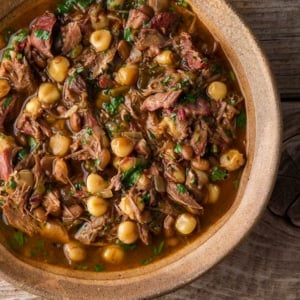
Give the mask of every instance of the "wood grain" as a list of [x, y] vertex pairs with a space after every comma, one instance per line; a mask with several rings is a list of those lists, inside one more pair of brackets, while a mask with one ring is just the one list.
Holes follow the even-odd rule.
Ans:
[[286, 98], [296, 97], [300, 95], [300, 10], [300, 0], [227, 0], [243, 18], [255, 34], [260, 42], [271, 63], [272, 68], [278, 85], [279, 91], [282, 97]]
[[[273, 215], [270, 211], [266, 210], [261, 220], [246, 239], [222, 262], [202, 277], [189, 285], [168, 295], [157, 298], [161, 300], [205, 299], [214, 300], [240, 299], [244, 300], [251, 299], [296, 300], [300, 298], [300, 229], [293, 226], [284, 218]], [[258, 38], [271, 62], [271, 66], [274, 71], [282, 97], [291, 97], [300, 96], [300, 0], [227, 0], [241, 14]], [[0, 280], [0, 299], [7, 300], [36, 300], [40, 298], [15, 288], [4, 280]], [[290, 104], [283, 103], [283, 108]], [[300, 103], [291, 104], [299, 107]]]

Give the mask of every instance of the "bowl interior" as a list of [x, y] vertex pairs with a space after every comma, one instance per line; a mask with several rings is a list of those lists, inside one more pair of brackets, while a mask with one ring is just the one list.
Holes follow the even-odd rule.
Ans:
[[[251, 228], [264, 208], [272, 190], [278, 165], [281, 129], [278, 96], [267, 61], [249, 30], [226, 2], [222, 0], [213, 0], [207, 1], [195, 0], [190, 3], [205, 26], [220, 43], [236, 74], [241, 88], [246, 100], [247, 120], [247, 164], [243, 173], [235, 202], [223, 217], [196, 240], [174, 254], [152, 264], [128, 271], [97, 273], [67, 270], [61, 268], [38, 263], [27, 262], [19, 260], [0, 244], [0, 271], [6, 279], [23, 288], [42, 296], [55, 299], [62, 298], [82, 299], [99, 297], [99, 292], [103, 299], [119, 298], [124, 299], [142, 298], [161, 294], [183, 285], [204, 273], [231, 251]], [[39, 0], [34, 2], [27, 0], [7, 1], [0, 4], [0, 29], [28, 11], [35, 10], [37, 15], [49, 7], [47, 0]]]

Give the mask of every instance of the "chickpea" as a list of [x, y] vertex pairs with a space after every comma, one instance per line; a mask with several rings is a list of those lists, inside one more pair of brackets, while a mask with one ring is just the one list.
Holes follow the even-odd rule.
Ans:
[[108, 204], [107, 201], [100, 197], [96, 196], [90, 196], [87, 200], [87, 209], [89, 213], [93, 216], [97, 217], [101, 216], [105, 214], [108, 208]]
[[7, 96], [7, 95], [10, 91], [11, 87], [9, 83], [6, 79], [0, 79], [0, 98], [2, 98], [6, 96]]
[[66, 184], [70, 181], [68, 179], [69, 173], [67, 163], [62, 159], [55, 159], [53, 163], [53, 174], [56, 180], [65, 184]]
[[173, 181], [177, 183], [184, 183], [185, 181], [185, 170], [181, 165], [177, 164], [173, 163], [175, 164], [170, 165], [165, 173], [166, 176]]
[[218, 185], [214, 184], [208, 184], [207, 188], [208, 192], [208, 199], [207, 203], [209, 204], [213, 204], [217, 202], [219, 198], [220, 194], [220, 189]]
[[114, 168], [118, 170], [120, 166], [120, 162], [122, 161], [122, 158], [115, 156], [113, 159], [112, 165], [113, 163]]
[[45, 222], [47, 219], [47, 215], [45, 209], [42, 207], [38, 207], [36, 208], [32, 211], [34, 218], [40, 222]]
[[97, 16], [97, 18], [92, 19], [91, 17], [92, 22], [92, 26], [94, 30], [97, 30], [107, 28], [109, 25], [109, 20], [105, 14], [100, 14], [102, 15]]
[[69, 241], [69, 237], [67, 232], [65, 228], [59, 221], [55, 220], [49, 220], [43, 225], [45, 226], [41, 226], [40, 231], [41, 236], [46, 238], [52, 241], [62, 243], [68, 243]]
[[[133, 220], [135, 219], [135, 215], [130, 202], [131, 202], [128, 196], [123, 196], [120, 202], [119, 207], [122, 211], [124, 213], [128, 216], [129, 216], [129, 218]], [[141, 201], [137, 201], [136, 204], [139, 210], [142, 212], [145, 206], [144, 201], [143, 203], [142, 199], [138, 199]]]
[[197, 157], [193, 159], [192, 158], [191, 165], [194, 169], [202, 171], [206, 171], [209, 170], [210, 166], [210, 165], [209, 161], [200, 157]]
[[180, 233], [184, 235], [187, 235], [193, 232], [195, 229], [197, 225], [197, 221], [195, 217], [192, 215], [188, 213], [184, 213], [180, 215], [179, 215], [176, 220], [175, 225], [176, 230]]
[[98, 167], [100, 170], [104, 170], [109, 163], [111, 159], [111, 155], [110, 151], [106, 148], [103, 148], [100, 154], [99, 159], [100, 161]]
[[158, 64], [163, 65], [168, 65], [168, 66], [173, 64], [174, 62], [174, 56], [172, 51], [168, 50], [165, 50], [156, 56], [155, 60], [156, 60]]
[[6, 134], [0, 133], [0, 152], [2, 152], [6, 149], [11, 148], [16, 146], [15, 142], [13, 138], [14, 137], [8, 136], [4, 135]]
[[119, 167], [122, 172], [124, 172], [130, 169], [135, 167], [137, 163], [137, 161], [136, 157], [127, 157], [119, 161]]
[[120, 246], [116, 245], [110, 245], [105, 247], [102, 253], [102, 258], [107, 262], [113, 264], [119, 264], [123, 260], [125, 255], [124, 252]]
[[99, 29], [101, 30], [97, 30], [92, 33], [89, 40], [92, 45], [95, 49], [97, 51], [103, 51], [107, 50], [110, 46], [112, 40], [112, 36], [110, 31], [105, 29]]
[[207, 89], [207, 93], [210, 98], [216, 101], [218, 101], [222, 100], [226, 97], [227, 93], [227, 87], [225, 83], [219, 81], [215, 81], [211, 83], [210, 83]]
[[77, 242], [73, 241], [64, 245], [63, 249], [64, 251], [65, 256], [66, 256], [70, 263], [73, 262], [77, 262], [82, 261], [87, 257], [87, 253], [86, 250]]
[[182, 152], [181, 150], [182, 157], [186, 160], [191, 160], [193, 157], [194, 153], [193, 148], [189, 145], [183, 145], [182, 148]]
[[221, 155], [220, 159], [220, 163], [221, 167], [222, 167], [229, 171], [233, 171], [238, 169], [242, 166], [244, 165], [245, 161], [242, 153], [235, 149], [231, 149]]
[[137, 66], [132, 64], [133, 65], [128, 65], [121, 67], [118, 71], [115, 79], [119, 84], [124, 85], [132, 86], [133, 85], [137, 82], [139, 74], [139, 70]]
[[112, 10], [114, 10], [122, 8], [124, 4], [125, 0], [109, 0], [111, 1], [107, 1], [107, 9]]
[[79, 132], [80, 131], [82, 126], [81, 127], [82, 123], [81, 125], [81, 119], [78, 113], [73, 113], [70, 117], [69, 123], [70, 125], [71, 130], [75, 132]]
[[34, 118], [36, 118], [40, 116], [41, 112], [41, 104], [38, 98], [39, 97], [32, 97], [27, 103], [25, 107], [25, 110]]
[[108, 184], [107, 183], [101, 176], [95, 173], [91, 173], [87, 178], [86, 181], [87, 191], [92, 194], [100, 193], [102, 190], [106, 188]]
[[34, 178], [33, 174], [30, 170], [26, 169], [22, 169], [24, 170], [20, 170], [17, 174], [16, 182], [20, 185], [22, 186], [31, 187], [31, 189], [34, 185]]
[[58, 89], [54, 84], [50, 83], [46, 82], [48, 83], [42, 83], [39, 88], [38, 91], [38, 98], [41, 103], [46, 104], [53, 104], [59, 100], [60, 98], [60, 93]]
[[126, 244], [131, 244], [135, 242], [138, 238], [139, 236], [137, 226], [135, 222], [131, 221], [126, 221], [119, 224], [117, 235], [119, 240], [123, 243]]
[[133, 150], [134, 148], [134, 144], [129, 138], [125, 137], [116, 137], [118, 138], [114, 138], [111, 142], [111, 148], [114, 154], [119, 157], [125, 157], [129, 155]]
[[137, 183], [136, 188], [139, 190], [148, 190], [151, 186], [151, 181], [146, 174], [142, 174], [138, 180]]
[[68, 74], [68, 69], [69, 71], [70, 64], [68, 59], [62, 56], [57, 56], [50, 60], [50, 61], [48, 64], [48, 72], [51, 78], [60, 83], [64, 81]]
[[70, 138], [66, 136], [59, 134], [61, 133], [57, 133], [50, 138], [49, 146], [52, 153], [57, 156], [63, 156], [67, 154], [69, 150], [71, 142]]

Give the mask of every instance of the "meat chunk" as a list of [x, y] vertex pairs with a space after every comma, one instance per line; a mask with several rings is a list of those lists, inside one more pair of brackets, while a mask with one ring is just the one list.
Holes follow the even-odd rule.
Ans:
[[196, 155], [201, 156], [202, 156], [205, 154], [208, 137], [208, 128], [206, 124], [204, 123], [202, 124], [197, 124], [191, 139], [191, 142], [190, 142]]
[[203, 207], [190, 195], [188, 191], [182, 191], [184, 192], [179, 191], [176, 184], [172, 182], [168, 182], [167, 187], [167, 193], [171, 200], [175, 201], [176, 202], [189, 208], [198, 210], [200, 214], [201, 213], [203, 212]]
[[0, 77], [5, 77], [9, 79], [13, 85], [13, 87], [16, 91], [26, 95], [27, 96], [35, 92], [37, 85], [35, 77], [25, 57], [23, 57], [21, 61], [16, 58], [9, 59], [5, 59], [1, 62], [0, 73]]
[[129, 15], [127, 20], [125, 28], [138, 29], [142, 27], [145, 21], [146, 22], [150, 20], [149, 16], [147, 15], [138, 8], [134, 9], [132, 9], [129, 11]]
[[17, 98], [14, 96], [10, 96], [12, 97], [7, 97], [3, 99], [0, 103], [0, 128], [3, 128], [5, 122], [10, 121], [10, 119], [14, 120], [13, 116], [11, 119], [11, 115], [15, 113], [13, 112], [20, 110], [15, 107]]
[[172, 107], [172, 105], [176, 102], [182, 91], [178, 90], [179, 91], [174, 91], [163, 93], [157, 93], [146, 98], [142, 104], [141, 106], [141, 110], [155, 111], [156, 110], [162, 108], [166, 109]]
[[44, 198], [43, 203], [42, 203], [47, 213], [52, 215], [57, 216], [61, 213], [61, 209], [59, 195], [58, 191], [50, 191]]
[[80, 27], [77, 22], [71, 22], [66, 25], [67, 26], [62, 27], [63, 44], [62, 51], [65, 54], [72, 50], [73, 48], [81, 42], [82, 38], [82, 34], [80, 28]]
[[0, 152], [0, 166], [1, 164], [0, 173], [0, 179], [5, 181], [9, 179], [10, 174], [13, 172], [12, 163], [12, 150], [11, 148], [7, 148]]
[[154, 29], [159, 30], [164, 34], [168, 34], [168, 33], [176, 31], [177, 27], [177, 26], [179, 23], [179, 19], [177, 14], [173, 12], [163, 12], [158, 14], [157, 14], [152, 18], [150, 23], [150, 27]]
[[166, 40], [164, 36], [155, 29], [149, 29], [145, 28], [140, 30], [138, 35], [137, 38], [136, 45], [139, 50], [143, 51], [151, 47], [160, 48], [158, 49], [163, 48], [166, 43]]
[[41, 16], [37, 17], [33, 22], [31, 26], [31, 33], [30, 37], [31, 45], [37, 49], [45, 56], [50, 58], [53, 57], [52, 52], [51, 54], [52, 40], [52, 33], [54, 26], [56, 22], [56, 18], [54, 14], [49, 12], [47, 12]]
[[192, 71], [196, 71], [201, 70], [207, 68], [207, 64], [203, 59], [199, 51], [196, 50], [192, 42], [191, 36], [187, 33], [186, 32], [182, 32], [179, 37], [179, 47], [181, 55], [183, 58], [183, 67], [188, 70]]

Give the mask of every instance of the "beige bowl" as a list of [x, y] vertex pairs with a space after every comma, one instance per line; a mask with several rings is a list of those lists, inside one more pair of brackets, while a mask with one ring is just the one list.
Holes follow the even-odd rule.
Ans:
[[[266, 59], [249, 30], [228, 4], [223, 0], [211, 0], [207, 1], [195, 0], [191, 4], [204, 24], [220, 43], [235, 71], [246, 100], [246, 106], [248, 119], [247, 136], [247, 164], [241, 182], [237, 197], [233, 205], [225, 215], [203, 235], [187, 246], [174, 254], [150, 265], [127, 271], [100, 273], [66, 270], [48, 265], [27, 263], [18, 259], [0, 244], [0, 267], [3, 277], [15, 285], [35, 294], [52, 299], [129, 299], [144, 298], [163, 294], [190, 282], [207, 271], [223, 258], [245, 237], [264, 209], [272, 190], [280, 154], [281, 119], [278, 96], [268, 64]], [[18, 11], [13, 8], [22, 6], [22, 13], [28, 9], [38, 11], [38, 7], [48, 0], [18, 0], [16, 1], [1, 1], [0, 8], [0, 24], [6, 24]]]

